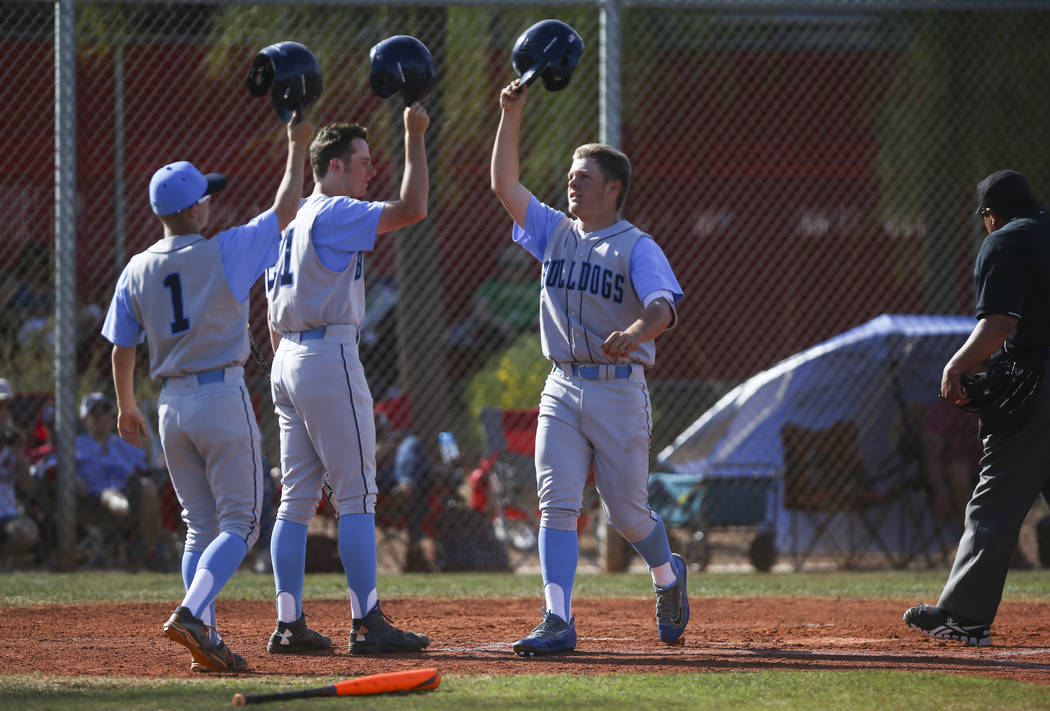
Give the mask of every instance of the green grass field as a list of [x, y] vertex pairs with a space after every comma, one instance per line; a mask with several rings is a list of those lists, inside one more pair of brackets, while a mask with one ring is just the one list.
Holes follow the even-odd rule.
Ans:
[[[945, 709], [1050, 709], [1050, 687], [1002, 680], [898, 672], [818, 671], [814, 672], [740, 672], [612, 675], [579, 677], [553, 674], [526, 676], [445, 676], [438, 690], [402, 696], [298, 700], [265, 706], [276, 709], [485, 709], [799, 709]], [[0, 652], [0, 708], [27, 711], [34, 709], [229, 709], [233, 692], [260, 693], [325, 685], [339, 679], [283, 677], [157, 680], [113, 677], [95, 678], [18, 674], [18, 669], [3, 668]], [[709, 574], [691, 576], [689, 587], [694, 606], [706, 596], [756, 597], [889, 598], [909, 602], [934, 599], [944, 581], [945, 571], [880, 571], [863, 573]], [[183, 594], [178, 576], [111, 573], [34, 574], [0, 576], [0, 602], [7, 614], [18, 615], [18, 606], [102, 602], [176, 601]], [[538, 576], [493, 574], [383, 575], [380, 584], [387, 597], [536, 597]], [[579, 575], [575, 598], [634, 597], [645, 584], [642, 575]], [[1046, 600], [1050, 591], [1050, 571], [1012, 572], [1005, 591], [1005, 600]], [[223, 593], [225, 598], [270, 600], [273, 580], [267, 575], [238, 574]], [[340, 574], [307, 576], [306, 598], [343, 599], [346, 583]]]

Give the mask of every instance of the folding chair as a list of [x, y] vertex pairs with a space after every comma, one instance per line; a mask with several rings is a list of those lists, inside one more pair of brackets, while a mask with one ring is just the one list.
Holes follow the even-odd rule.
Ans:
[[487, 475], [472, 483], [477, 488], [485, 487], [488, 491], [475, 493], [475, 497], [487, 501], [497, 537], [508, 547], [508, 552], [516, 551], [520, 554], [517, 560], [511, 559], [512, 567], [516, 567], [523, 557], [537, 549], [539, 520], [534, 457], [536, 432], [539, 408], [523, 409], [505, 409], [486, 407], [480, 413], [483, 438], [483, 455], [490, 466]]
[[[790, 424], [784, 425], [780, 432], [784, 458], [784, 506], [793, 513], [791, 520], [791, 554], [796, 569], [800, 569], [825, 538], [845, 556], [841, 567], [853, 567], [857, 556], [872, 543], [893, 560], [893, 553], [880, 534], [878, 525], [872, 521], [869, 511], [879, 501], [868, 485], [868, 472], [860, 456], [857, 427], [851, 422], [842, 421], [820, 431]], [[800, 551], [798, 523], [801, 517], [808, 521], [813, 530], [809, 542]], [[831, 526], [838, 517], [844, 519], [846, 530], [845, 540], [839, 540]], [[858, 536], [856, 528], [858, 522], [868, 537]]]
[[[534, 456], [539, 407], [523, 409], [482, 408], [480, 416], [484, 441], [482, 476], [472, 483], [475, 508], [488, 508], [497, 534], [509, 547], [524, 554], [537, 550], [539, 517]], [[598, 522], [599, 497], [593, 485], [593, 471], [588, 474], [576, 530], [581, 534], [580, 555], [597, 565], [599, 554], [595, 529]], [[594, 541], [593, 551], [587, 544]], [[516, 565], [520, 560], [511, 562]]]

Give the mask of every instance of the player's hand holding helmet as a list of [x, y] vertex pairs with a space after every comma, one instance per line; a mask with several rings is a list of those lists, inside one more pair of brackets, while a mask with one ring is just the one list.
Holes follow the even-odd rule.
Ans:
[[378, 43], [370, 49], [370, 83], [374, 93], [385, 100], [400, 91], [407, 107], [422, 100], [430, 93], [436, 81], [436, 66], [429, 50], [419, 39], [406, 35], [396, 35]]
[[430, 120], [429, 115], [424, 106], [420, 102], [415, 102], [404, 109], [404, 119], [406, 132], [415, 135], [420, 135], [424, 133], [428, 127]]
[[288, 124], [296, 110], [300, 113], [319, 98], [322, 90], [322, 77], [320, 65], [315, 55], [305, 46], [297, 42], [287, 41], [270, 45], [260, 50], [250, 67], [246, 81], [247, 88], [253, 96], [260, 97], [269, 92], [276, 112], [283, 123]]
[[581, 37], [572, 27], [558, 20], [548, 19], [539, 22], [526, 29], [516, 40], [512, 53], [512, 62], [515, 70], [521, 78], [521, 85], [528, 86], [538, 78], [542, 78], [545, 88], [551, 91], [558, 91], [567, 87], [584, 49], [584, 43]]
[[516, 112], [520, 112], [526, 103], [527, 95], [527, 86], [519, 79], [515, 79], [502, 90], [500, 96], [500, 107], [502, 111]]

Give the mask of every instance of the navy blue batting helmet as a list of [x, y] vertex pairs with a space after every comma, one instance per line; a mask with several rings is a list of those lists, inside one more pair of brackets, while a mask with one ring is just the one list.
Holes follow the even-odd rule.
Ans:
[[407, 106], [426, 97], [432, 89], [436, 79], [436, 67], [429, 49], [416, 38], [406, 35], [398, 35], [386, 39], [373, 46], [370, 51], [371, 68], [370, 73], [370, 84], [375, 94], [385, 100], [400, 91]]
[[523, 84], [529, 85], [537, 78], [542, 78], [544, 86], [551, 91], [561, 90], [568, 85], [584, 49], [584, 42], [578, 33], [566, 23], [551, 18], [532, 25], [517, 38], [512, 53], [512, 60], [514, 68], [520, 76]]
[[304, 109], [318, 99], [322, 90], [322, 72], [316, 56], [305, 46], [297, 42], [287, 41], [270, 45], [260, 50], [252, 64], [246, 80], [247, 87], [252, 96], [260, 97], [270, 92], [275, 109], [281, 121], [287, 124], [291, 119], [293, 111]]

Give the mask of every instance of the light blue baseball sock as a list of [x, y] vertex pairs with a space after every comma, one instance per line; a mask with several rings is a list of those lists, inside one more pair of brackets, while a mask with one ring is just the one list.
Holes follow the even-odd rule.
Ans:
[[340, 556], [347, 579], [353, 619], [360, 619], [366, 616], [373, 608], [378, 600], [377, 593], [377, 559], [374, 514], [363, 513], [341, 515], [338, 521], [338, 539]]
[[568, 531], [541, 526], [539, 530], [538, 545], [545, 599], [548, 610], [567, 622], [571, 620], [571, 597], [578, 560], [578, 536], [576, 530]]
[[[184, 551], [182, 559], [182, 573], [184, 584], [184, 589], [188, 591], [197, 567], [204, 551], [188, 551]], [[213, 642], [217, 643], [221, 638], [215, 629], [215, 603], [214, 599], [207, 608], [203, 611], [199, 619], [206, 625], [213, 628], [210, 632], [210, 636]]]
[[306, 525], [279, 518], [275, 522], [271, 537], [271, 560], [275, 579], [277, 616], [281, 622], [296, 622], [302, 614], [302, 595], [305, 573], [305, 561], [308, 527]]
[[667, 587], [675, 582], [677, 578], [670, 564], [671, 558], [671, 551], [665, 526], [662, 519], [657, 518], [657, 522], [650, 534], [640, 541], [630, 542], [632, 546], [645, 561], [649, 568], [655, 585], [662, 588]]
[[237, 536], [223, 531], [213, 540], [202, 554], [192, 581], [182, 604], [187, 607], [195, 617], [201, 617], [202, 611], [208, 607], [232, 576], [247, 553], [248, 547], [244, 540]]
[[184, 590], [188, 590], [192, 582], [200, 559], [204, 551], [194, 551], [184, 550], [181, 563], [181, 570], [184, 583]]

